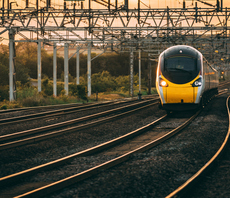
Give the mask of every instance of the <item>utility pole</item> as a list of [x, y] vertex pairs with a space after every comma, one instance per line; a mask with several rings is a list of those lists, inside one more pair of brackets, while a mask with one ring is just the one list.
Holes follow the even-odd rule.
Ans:
[[38, 87], [38, 92], [41, 92], [42, 88], [41, 83], [42, 72], [41, 57], [41, 41], [38, 41], [37, 50], [37, 71]]
[[5, 22], [4, 18], [5, 6], [4, 8], [5, 4], [4, 0], [2, 0], [2, 24], [4, 24], [4, 20]]
[[69, 45], [70, 44], [66, 43], [64, 45], [64, 88], [66, 93], [64, 94], [68, 95], [68, 90], [69, 74]]
[[12, 28], [9, 32], [9, 100], [10, 102], [15, 100], [16, 98], [16, 80], [15, 63], [15, 41], [14, 43], [15, 32]]
[[134, 88], [133, 90], [133, 83], [134, 79], [133, 81], [134, 76], [133, 78], [134, 72], [133, 74], [134, 60], [134, 51], [133, 53], [134, 49], [132, 46], [130, 49], [130, 96], [133, 97], [134, 93], [133, 92]]
[[88, 96], [91, 96], [91, 42], [88, 43], [88, 48], [87, 63], [87, 80], [88, 78], [87, 82], [88, 90], [87, 88], [88, 92]]
[[139, 49], [139, 57], [138, 55], [139, 63], [139, 93], [138, 96], [140, 100], [141, 98], [141, 49]]
[[80, 57], [79, 53], [80, 51], [80, 47], [77, 47], [76, 58], [76, 84], [79, 85], [80, 83]]
[[57, 47], [55, 42], [53, 45], [53, 96], [56, 97], [57, 95]]
[[148, 69], [149, 71], [148, 76], [149, 84], [148, 82], [149, 87], [148, 90], [148, 94], [151, 95], [151, 82], [152, 78], [151, 73], [151, 66], [150, 53], [148, 53]]

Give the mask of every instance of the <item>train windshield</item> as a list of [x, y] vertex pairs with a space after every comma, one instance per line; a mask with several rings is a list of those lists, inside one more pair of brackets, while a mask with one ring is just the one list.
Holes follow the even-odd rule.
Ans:
[[163, 74], [167, 79], [174, 83], [181, 84], [187, 83], [194, 79], [198, 74], [197, 63], [197, 58], [189, 56], [172, 56], [167, 58], [166, 57], [164, 65]]

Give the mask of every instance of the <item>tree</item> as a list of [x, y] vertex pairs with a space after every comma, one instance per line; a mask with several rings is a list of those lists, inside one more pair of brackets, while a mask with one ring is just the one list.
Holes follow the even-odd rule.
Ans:
[[22, 85], [25, 85], [28, 81], [29, 83], [29, 69], [24, 66], [25, 65], [17, 64], [16, 67], [16, 80], [21, 82]]
[[95, 92], [104, 92], [110, 90], [115, 90], [116, 88], [116, 83], [114, 79], [108, 71], [104, 71], [102, 72], [96, 73], [92, 75], [92, 91]]
[[4, 65], [1, 63], [0, 64], [0, 77], [1, 81], [0, 79], [0, 85], [8, 85], [9, 83], [9, 71], [8, 66]]
[[16, 65], [18, 64], [22, 65], [26, 68], [27, 68], [29, 76], [32, 78], [37, 78], [37, 44], [35, 43], [29, 43], [25, 42], [27, 43], [18, 43], [16, 46]]

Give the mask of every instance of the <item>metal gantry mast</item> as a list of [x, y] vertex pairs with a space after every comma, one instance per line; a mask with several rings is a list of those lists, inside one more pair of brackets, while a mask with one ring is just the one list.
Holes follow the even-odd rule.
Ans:
[[14, 101], [16, 98], [16, 80], [15, 63], [15, 45], [14, 41], [15, 37], [15, 33], [13, 29], [9, 31], [9, 101]]

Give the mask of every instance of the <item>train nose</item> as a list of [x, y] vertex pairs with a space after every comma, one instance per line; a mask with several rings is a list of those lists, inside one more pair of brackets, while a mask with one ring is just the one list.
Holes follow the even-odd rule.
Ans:
[[187, 87], [174, 87], [170, 86], [172, 87], [167, 87], [166, 94], [166, 103], [194, 103], [195, 101], [195, 88], [191, 86]]

